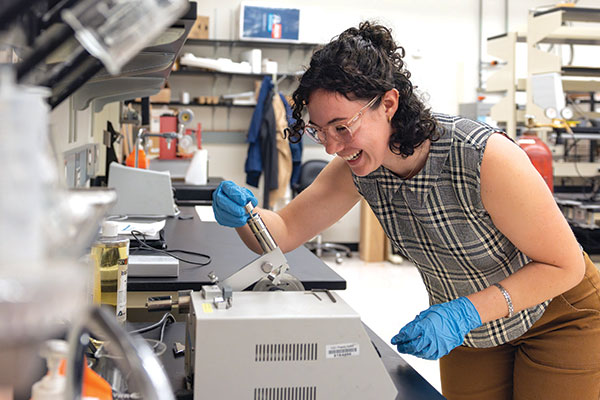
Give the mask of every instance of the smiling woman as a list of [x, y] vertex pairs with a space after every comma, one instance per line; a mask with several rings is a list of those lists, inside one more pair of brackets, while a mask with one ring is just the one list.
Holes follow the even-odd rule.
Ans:
[[367, 100], [393, 89], [397, 90], [399, 99], [398, 112], [391, 116], [394, 132], [389, 144], [394, 153], [409, 156], [413, 153], [415, 148], [429, 138], [435, 137], [435, 121], [428, 110], [415, 92], [410, 79], [411, 74], [405, 67], [403, 59], [405, 53], [404, 48], [395, 43], [388, 28], [366, 22], [358, 28], [351, 28], [340, 34], [338, 38], [314, 53], [308, 69], [303, 75], [298, 87], [293, 96], [294, 103], [293, 115], [296, 120], [290, 131], [290, 140], [298, 140], [306, 126], [302, 118], [304, 107], [308, 105], [311, 96], [315, 90], [320, 89], [341, 94], [350, 99], [363, 99]]
[[346, 120], [342, 118], [335, 118], [329, 121], [326, 125], [321, 128], [317, 125], [311, 122], [309, 124], [305, 125], [303, 133], [307, 135], [316, 142], [320, 144], [326, 144], [328, 135], [333, 140], [344, 142], [350, 142], [355, 131], [359, 128], [362, 115], [382, 96], [379, 95], [375, 97], [364, 106], [352, 117]]
[[[358, 28], [350, 28], [315, 53], [294, 94], [293, 114], [297, 122], [288, 131], [291, 140], [299, 140], [304, 133], [323, 144], [329, 154], [336, 155], [314, 182], [277, 213], [262, 209], [258, 211], [283, 251], [294, 249], [340, 219], [363, 197], [373, 210], [395, 250], [418, 268], [429, 294], [430, 306], [391, 338], [398, 351], [427, 359], [439, 359], [443, 394], [449, 399], [598, 399], [600, 387], [600, 274], [582, 251], [543, 180], [524, 152], [496, 129], [481, 122], [430, 112], [415, 93], [403, 61], [404, 49], [396, 45], [388, 28], [364, 21]], [[243, 205], [255, 198], [250, 192], [230, 182], [224, 184], [215, 192], [213, 207], [220, 223], [235, 227], [243, 241], [256, 252], [261, 249], [243, 221], [233, 217], [243, 214]], [[308, 124], [301, 118], [307, 112], [310, 117]]]

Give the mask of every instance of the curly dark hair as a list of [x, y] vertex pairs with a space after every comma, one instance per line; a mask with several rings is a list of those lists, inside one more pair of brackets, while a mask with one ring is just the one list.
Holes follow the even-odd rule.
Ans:
[[[399, 106], [392, 120], [393, 133], [390, 138], [389, 147], [392, 152], [405, 157], [414, 154], [414, 149], [427, 139], [436, 140], [440, 137], [436, 132], [437, 125], [429, 110], [414, 92], [413, 86], [410, 80], [410, 72], [406, 69], [402, 59], [405, 55], [404, 48], [397, 45], [392, 38], [391, 29], [366, 21], [361, 23], [358, 28], [349, 28], [313, 54], [309, 66], [299, 80], [299, 85], [292, 95], [293, 116], [296, 121], [288, 132], [291, 141], [299, 142], [305, 125], [302, 114], [312, 93], [318, 89], [339, 93], [352, 100], [357, 99], [369, 100], [378, 95], [395, 88], [399, 93]], [[379, 99], [375, 106], [382, 102]]]

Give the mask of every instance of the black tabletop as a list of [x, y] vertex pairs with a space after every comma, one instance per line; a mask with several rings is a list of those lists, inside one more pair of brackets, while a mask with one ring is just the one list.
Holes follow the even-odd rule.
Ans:
[[[371, 330], [365, 326], [367, 332], [380, 355], [384, 365], [399, 392], [395, 400], [441, 400], [445, 398], [382, 340]], [[167, 326], [163, 340], [168, 349], [159, 357], [164, 366], [178, 400], [192, 399], [192, 392], [185, 389], [184, 356], [176, 357], [172, 351], [175, 341], [184, 344], [185, 324], [178, 322]], [[143, 335], [147, 337], [158, 339], [158, 332], [156, 330]]]
[[182, 206], [191, 205], [212, 204], [212, 195], [219, 185], [224, 179], [220, 177], [209, 177], [206, 184], [200, 185], [187, 184], [183, 182], [173, 182], [172, 185], [174, 193], [174, 197], [177, 205]]
[[[153, 278], [129, 277], [128, 282], [128, 291], [158, 291], [199, 290], [201, 286], [211, 283], [207, 274], [212, 271], [222, 280], [227, 278], [240, 269], [258, 257], [258, 255], [249, 250], [241, 240], [234, 229], [221, 226], [213, 222], [201, 222], [193, 207], [180, 207], [181, 212], [180, 217], [191, 219], [168, 218], [166, 223], [164, 236], [169, 249], [182, 249], [206, 254], [210, 256], [212, 260], [209, 265], [201, 267], [183, 262], [180, 263], [179, 278]], [[297, 249], [285, 254], [290, 268], [290, 272], [302, 282], [306, 289], [321, 289], [342, 290], [346, 288], [346, 281], [331, 269], [321, 260], [303, 246]], [[186, 259], [193, 256], [183, 255]]]

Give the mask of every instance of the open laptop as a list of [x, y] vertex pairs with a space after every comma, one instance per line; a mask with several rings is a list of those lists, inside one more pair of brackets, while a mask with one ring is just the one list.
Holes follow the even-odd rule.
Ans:
[[178, 215], [179, 211], [174, 202], [170, 173], [166, 171], [156, 171], [127, 167], [114, 162], [109, 167], [108, 187], [114, 188], [117, 194], [117, 202], [109, 212], [111, 216], [117, 215], [122, 216], [150, 218], [161, 218]]

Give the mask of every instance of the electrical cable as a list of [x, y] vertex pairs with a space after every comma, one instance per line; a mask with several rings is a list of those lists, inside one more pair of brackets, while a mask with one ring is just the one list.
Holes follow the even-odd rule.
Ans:
[[[210, 256], [202, 253], [185, 250], [175, 249], [171, 250], [167, 250], [157, 249], [147, 244], [145, 235], [141, 231], [134, 230], [130, 232], [132, 236], [139, 244], [139, 249], [143, 249], [151, 251], [168, 255], [180, 261], [186, 262], [186, 263], [202, 267], [208, 265], [212, 260]], [[207, 262], [191, 261], [175, 255], [172, 253], [180, 253], [206, 258]], [[142, 239], [139, 238], [138, 235], [142, 235]]]
[[170, 312], [166, 312], [163, 316], [159, 321], [151, 325], [128, 332], [131, 334], [138, 334], [145, 333], [160, 327], [161, 329], [160, 333], [159, 342], [163, 342], [164, 333], [165, 329], [169, 322], [173, 323], [176, 321], [174, 316]]

